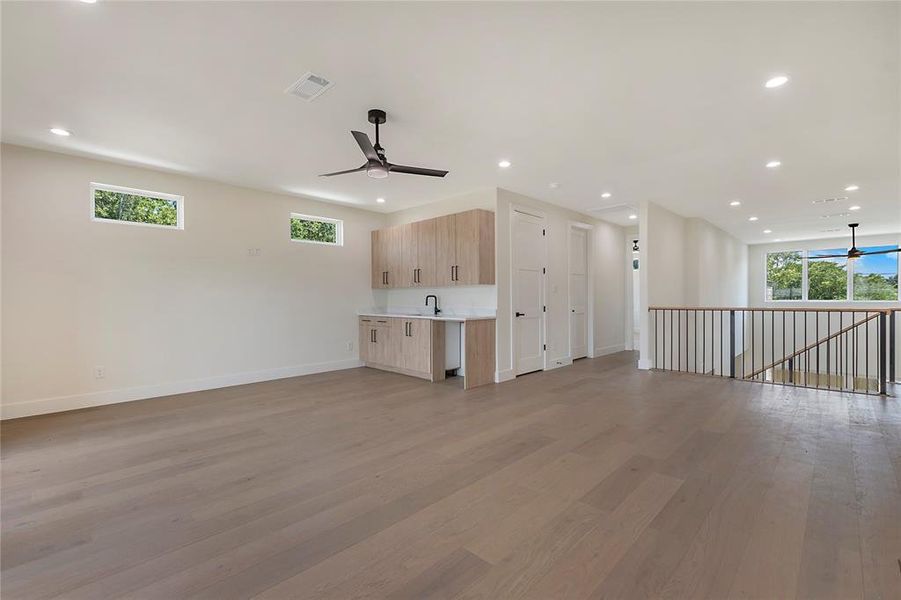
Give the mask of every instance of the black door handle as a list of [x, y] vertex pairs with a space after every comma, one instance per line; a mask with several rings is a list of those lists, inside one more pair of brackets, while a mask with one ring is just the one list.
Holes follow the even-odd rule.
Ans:
[[515, 312], [515, 317], [518, 317], [525, 316], [525, 313], [519, 312]]

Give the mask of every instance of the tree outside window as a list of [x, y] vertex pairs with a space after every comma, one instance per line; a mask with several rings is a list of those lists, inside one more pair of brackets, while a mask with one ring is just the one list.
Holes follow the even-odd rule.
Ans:
[[767, 301], [782, 300], [802, 300], [802, 253], [798, 251], [767, 253]]
[[[847, 291], [848, 282], [847, 271], [847, 258], [842, 258], [808, 260], [808, 300], [846, 300], [848, 296]], [[840, 248], [834, 249], [811, 251], [808, 257], [813, 257], [846, 253], [848, 249]]]
[[[853, 299], [857, 301], [893, 301], [898, 300], [898, 253], [864, 256], [854, 260], [853, 271]], [[875, 246], [861, 249], [866, 252], [877, 252], [897, 248], [897, 246]]]
[[178, 226], [178, 212], [177, 201], [102, 189], [94, 189], [94, 218], [174, 227]]
[[321, 217], [311, 217], [292, 213], [290, 223], [290, 231], [291, 239], [295, 241], [309, 242], [336, 245], [343, 245], [342, 225], [342, 221]]

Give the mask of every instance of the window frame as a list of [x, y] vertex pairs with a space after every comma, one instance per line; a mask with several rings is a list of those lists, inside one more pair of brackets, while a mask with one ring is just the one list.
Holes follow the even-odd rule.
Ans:
[[[847, 298], [843, 300], [827, 300], [809, 299], [809, 277], [808, 266], [810, 253], [824, 251], [829, 249], [812, 248], [814, 249], [792, 249], [768, 251], [763, 253], [763, 286], [762, 293], [764, 303], [808, 303], [841, 305], [842, 304], [883, 304], [887, 302], [901, 302], [901, 254], [896, 262], [899, 277], [898, 296], [895, 300], [854, 300], [854, 279], [855, 271], [854, 266], [857, 260], [848, 260], [846, 268], [846, 290]], [[768, 254], [780, 252], [799, 252], [802, 257], [802, 299], [798, 300], [767, 300], [767, 294], [768, 275], [767, 270]], [[861, 246], [861, 249], [877, 246], [901, 246], [900, 244], [890, 242], [885, 244], [872, 244], [868, 246]]]
[[[185, 226], [184, 217], [184, 196], [179, 195], [95, 182], [90, 182], [90, 212], [91, 220], [97, 222], [121, 224], [171, 230], [184, 230]], [[168, 201], [176, 202], [177, 221], [175, 225], [168, 225], [131, 221], [120, 219], [110, 219], [96, 216], [95, 194], [97, 190], [134, 195]]]
[[[288, 228], [289, 240], [293, 242], [336, 247], [343, 247], [344, 243], [344, 221], [340, 219], [291, 212], [289, 213]], [[295, 218], [310, 221], [335, 224], [336, 228], [336, 242], [328, 242], [293, 238], [291, 234], [291, 221]]]

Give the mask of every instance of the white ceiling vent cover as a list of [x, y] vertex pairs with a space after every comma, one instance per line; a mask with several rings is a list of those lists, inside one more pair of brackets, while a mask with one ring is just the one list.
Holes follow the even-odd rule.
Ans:
[[308, 71], [298, 80], [286, 89], [285, 93], [293, 95], [309, 102], [321, 95], [331, 87], [334, 86], [332, 82], [321, 76]]

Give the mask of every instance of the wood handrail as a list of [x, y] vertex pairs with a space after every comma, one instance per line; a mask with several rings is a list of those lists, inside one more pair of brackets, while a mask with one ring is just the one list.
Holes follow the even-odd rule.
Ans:
[[653, 306], [649, 306], [647, 310], [692, 311], [732, 311], [755, 312], [820, 312], [843, 313], [880, 313], [901, 312], [900, 308], [805, 308], [799, 307], [795, 308], [743, 307], [719, 307]]
[[819, 340], [808, 345], [803, 348], [783, 357], [783, 358], [759, 369], [744, 377], [744, 379], [751, 379], [764, 372], [795, 357], [805, 353], [816, 348], [820, 345], [829, 341], [834, 338], [845, 334], [855, 328], [865, 324], [879, 316], [882, 311], [865, 318], [860, 321], [851, 324]]

